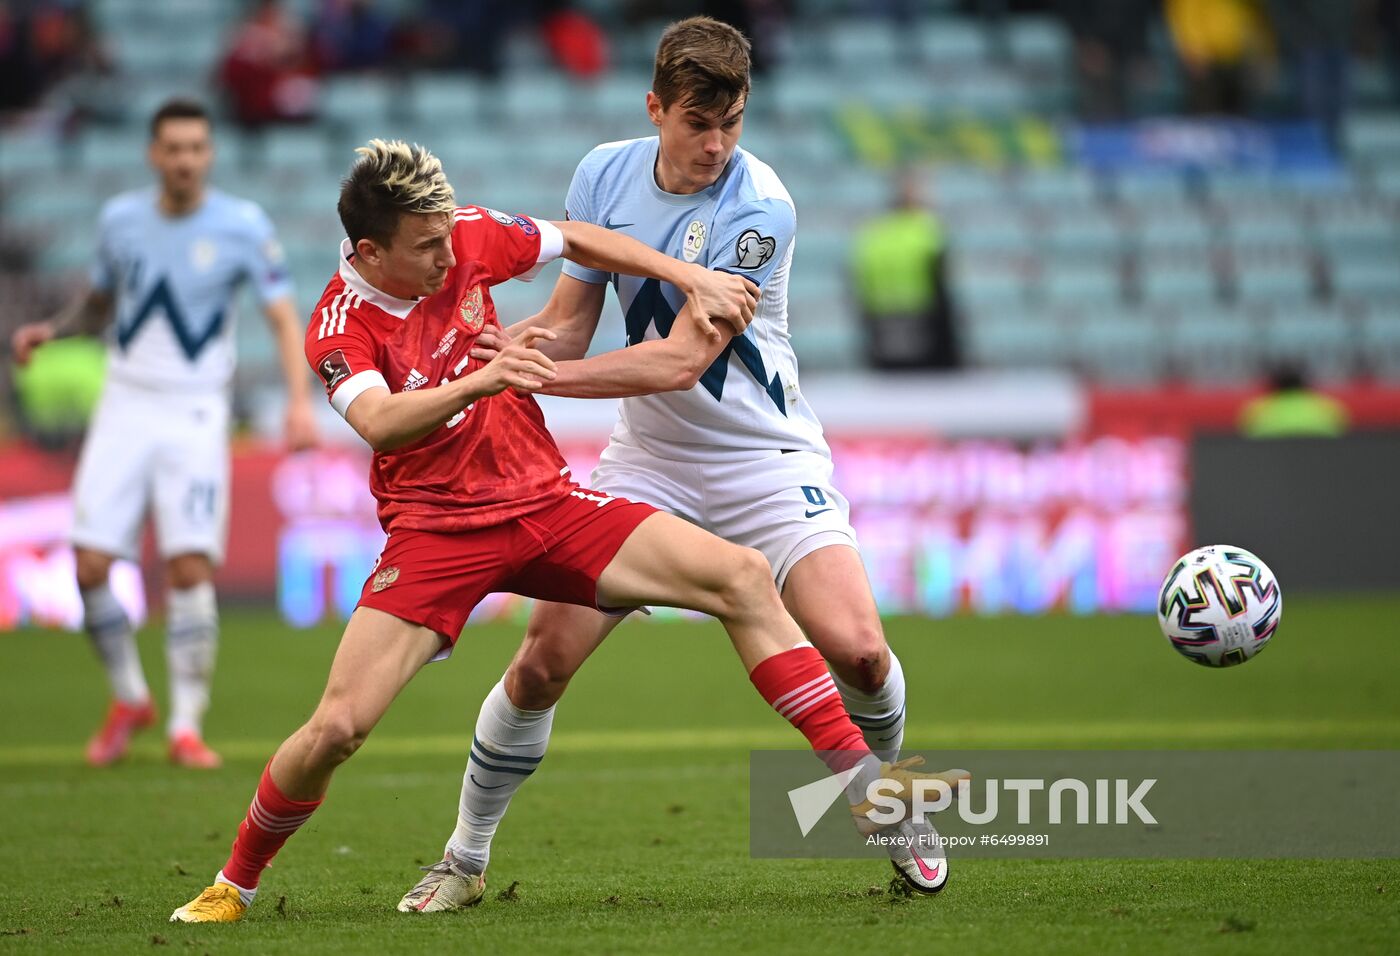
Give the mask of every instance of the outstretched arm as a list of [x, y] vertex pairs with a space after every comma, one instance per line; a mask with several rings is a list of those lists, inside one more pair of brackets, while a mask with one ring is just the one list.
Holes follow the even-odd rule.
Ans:
[[718, 339], [705, 335], [692, 315], [693, 305], [687, 302], [667, 338], [647, 341], [586, 359], [557, 363], [555, 378], [539, 390], [546, 394], [580, 398], [618, 398], [689, 389], [697, 383], [704, 372], [726, 348], [734, 335], [726, 328]]
[[525, 392], [535, 391], [554, 376], [554, 362], [533, 347], [538, 341], [550, 340], [554, 334], [547, 329], [533, 328], [524, 331], [519, 340], [507, 346], [485, 366], [448, 384], [406, 392], [392, 393], [382, 385], [369, 388], [353, 398], [344, 413], [347, 422], [377, 452], [391, 451], [422, 438], [479, 400], [510, 388]]
[[747, 278], [714, 270], [670, 257], [626, 235], [584, 222], [566, 220], [553, 223], [565, 236], [563, 256], [586, 267], [604, 271], [659, 279], [674, 286], [696, 305], [693, 319], [707, 335], [719, 339], [723, 337], [712, 322], [722, 321], [740, 333], [751, 322], [759, 294], [758, 286]]
[[[555, 361], [581, 358], [586, 354], [600, 319], [606, 296], [606, 286], [583, 281], [567, 275], [560, 275], [548, 302], [542, 311], [503, 330], [506, 336], [512, 339], [529, 327], [548, 328], [558, 337], [550, 342], [539, 342], [535, 347]], [[495, 336], [489, 336], [486, 344], [494, 348], [497, 344]], [[474, 353], [474, 357], [490, 359], [491, 355]]]
[[266, 304], [264, 311], [277, 347], [287, 390], [287, 406], [284, 427], [285, 440], [288, 448], [294, 451], [314, 447], [317, 439], [314, 413], [312, 409], [309, 384], [305, 371], [303, 352], [302, 330], [292, 300], [283, 296]]

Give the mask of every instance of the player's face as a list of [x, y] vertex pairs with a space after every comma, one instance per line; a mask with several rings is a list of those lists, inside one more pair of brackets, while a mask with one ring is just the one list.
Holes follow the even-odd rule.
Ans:
[[397, 232], [388, 246], [381, 246], [367, 239], [375, 252], [367, 257], [376, 268], [379, 280], [376, 284], [386, 293], [404, 299], [433, 295], [445, 286], [449, 270], [457, 263], [451, 247], [451, 213], [426, 213], [400, 215]]
[[742, 131], [745, 102], [742, 98], [724, 114], [705, 112], [686, 106], [683, 100], [664, 108], [654, 93], [649, 92], [647, 98], [648, 114], [659, 132], [660, 146], [657, 175], [659, 185], [668, 192], [683, 194], [694, 193], [713, 185], [723, 172], [733, 153]]
[[204, 120], [196, 118], [176, 118], [163, 121], [149, 147], [149, 161], [159, 176], [164, 192], [178, 201], [190, 199], [200, 192], [213, 160], [213, 151], [210, 124]]

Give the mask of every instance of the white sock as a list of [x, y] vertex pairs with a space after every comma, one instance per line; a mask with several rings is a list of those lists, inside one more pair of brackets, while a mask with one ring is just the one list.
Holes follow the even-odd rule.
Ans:
[[498, 682], [484, 700], [474, 732], [474, 739], [461, 790], [458, 823], [445, 849], [459, 865], [472, 872], [484, 873], [489, 860], [491, 841], [514, 793], [537, 767], [547, 748], [555, 707], [540, 711], [521, 710], [512, 704], [502, 682]]
[[84, 628], [106, 670], [114, 697], [127, 704], [141, 704], [151, 698], [141, 664], [130, 619], [106, 582], [96, 587], [81, 591]]
[[167, 608], [167, 650], [171, 687], [171, 701], [168, 733], [171, 738], [185, 732], [200, 733], [204, 714], [209, 704], [209, 689], [217, 651], [219, 627], [215, 594], [212, 582], [205, 582], [186, 589], [173, 589], [169, 592]]
[[221, 869], [216, 875], [215, 880], [216, 883], [223, 883], [233, 887], [237, 890], [244, 905], [249, 906], [253, 902], [258, 888], [246, 889], [237, 885], [227, 878]]
[[867, 797], [869, 784], [881, 778], [880, 772], [882, 758], [877, 755], [863, 757], [857, 764], [857, 773], [847, 785], [845, 789], [845, 794], [850, 805], [854, 807], [862, 803]]
[[902, 742], [905, 722], [905, 683], [900, 662], [891, 649], [889, 672], [882, 686], [874, 692], [866, 692], [850, 686], [833, 672], [832, 676], [852, 721], [861, 731], [867, 745], [880, 760], [892, 762], [897, 759]]

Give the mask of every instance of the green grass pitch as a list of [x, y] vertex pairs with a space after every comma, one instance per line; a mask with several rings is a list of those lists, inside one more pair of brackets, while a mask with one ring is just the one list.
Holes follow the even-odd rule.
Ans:
[[[359, 754], [340, 773], [323, 808], [278, 857], [247, 920], [234, 926], [168, 925], [168, 913], [199, 891], [222, 861], [264, 762], [277, 742], [312, 710], [334, 648], [338, 628], [293, 633], [267, 613], [228, 611], [208, 736], [228, 760], [217, 773], [178, 771], [165, 765], [159, 734], [143, 736], [125, 764], [102, 772], [81, 766], [81, 747], [105, 706], [103, 682], [82, 637], [32, 632], [0, 637], [0, 952], [352, 953], [487, 952], [1159, 953], [1395, 952], [1400, 944], [1400, 861], [954, 861], [949, 888], [938, 898], [902, 900], [887, 893], [888, 865], [874, 861], [768, 861], [747, 857], [747, 750], [800, 745], [800, 737], [764, 707], [713, 623], [627, 624], [582, 672], [560, 709], [550, 755], [517, 798], [496, 842], [486, 903], [471, 911], [435, 918], [397, 914], [392, 906], [418, 875], [415, 865], [435, 860], [454, 822], [457, 789], [477, 707], [515, 649], [519, 628], [500, 624], [468, 630], [453, 660], [421, 673]], [[1173, 655], [1148, 617], [891, 620], [887, 630], [910, 680], [908, 747], [1227, 748], [1399, 748], [1400, 599], [1292, 599], [1274, 645], [1245, 667], [1210, 672]], [[141, 638], [153, 687], [164, 700], [161, 636], [150, 628]]]

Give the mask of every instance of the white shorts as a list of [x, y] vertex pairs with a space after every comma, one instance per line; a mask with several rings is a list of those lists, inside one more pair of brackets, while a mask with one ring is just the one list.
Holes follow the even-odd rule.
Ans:
[[831, 485], [833, 465], [828, 457], [812, 452], [773, 453], [767, 457], [720, 463], [678, 462], [653, 456], [641, 448], [614, 439], [604, 451], [589, 483], [593, 489], [649, 504], [683, 518], [731, 542], [761, 551], [770, 563], [778, 589], [782, 589], [788, 572], [801, 558], [831, 544], [858, 548], [856, 533], [849, 522], [849, 501]]
[[224, 394], [192, 395], [138, 390], [108, 383], [99, 402], [85, 439], [74, 482], [74, 519], [71, 537], [72, 544], [130, 560], [138, 560], [144, 519], [149, 510], [154, 516], [158, 549], [164, 559], [186, 553], [202, 553], [218, 563], [222, 558], [227, 534], [229, 491], [229, 406]]

